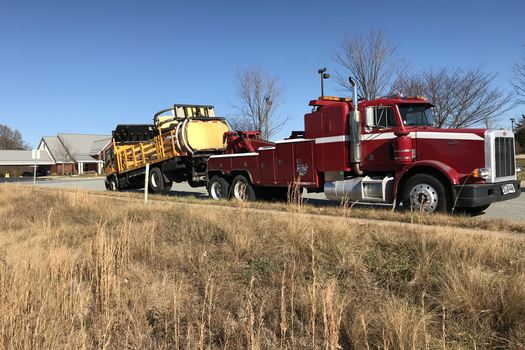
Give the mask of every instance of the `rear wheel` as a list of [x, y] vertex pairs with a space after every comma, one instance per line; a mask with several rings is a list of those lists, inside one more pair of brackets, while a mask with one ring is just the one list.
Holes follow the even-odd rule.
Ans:
[[237, 175], [234, 179], [231, 186], [230, 195], [231, 198], [235, 198], [240, 201], [252, 201], [256, 198], [254, 189], [246, 177], [242, 175]]
[[154, 193], [161, 193], [167, 191], [168, 191], [171, 186], [171, 181], [170, 183], [166, 183], [164, 179], [164, 177], [160, 168], [156, 167], [150, 170], [149, 179], [149, 189]]
[[117, 180], [115, 176], [113, 176], [108, 179], [108, 180], [107, 190], [114, 191], [118, 191], [119, 189]]
[[208, 192], [210, 197], [216, 200], [225, 199], [230, 199], [230, 186], [228, 182], [223, 177], [218, 175], [214, 175], [208, 183]]
[[408, 179], [404, 186], [402, 199], [404, 208], [429, 214], [435, 212], [442, 212], [449, 211], [451, 206], [450, 203], [451, 201], [443, 183], [438, 179], [431, 175], [425, 174], [417, 174]]

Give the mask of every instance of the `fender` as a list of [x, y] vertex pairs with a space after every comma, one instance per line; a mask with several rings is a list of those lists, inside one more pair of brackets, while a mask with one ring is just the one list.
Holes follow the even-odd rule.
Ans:
[[444, 176], [449, 180], [451, 184], [455, 185], [460, 183], [459, 179], [460, 177], [459, 173], [453, 168], [442, 162], [434, 160], [423, 160], [421, 161], [417, 161], [403, 168], [396, 171], [393, 191], [393, 197], [397, 198], [398, 187], [402, 180], [404, 180], [409, 173], [416, 171], [418, 167], [427, 168], [431, 168], [442, 174]]
[[252, 185], [256, 186], [255, 185], [251, 172], [250, 173], [249, 169], [243, 168], [234, 168], [236, 169], [232, 169], [230, 173], [230, 176], [234, 177], [233, 173], [238, 174], [242, 174], [247, 175], [248, 179]]
[[211, 171], [208, 172], [208, 176], [210, 175], [212, 176], [216, 174], [220, 174], [224, 177], [229, 177], [233, 178], [234, 177], [238, 174], [246, 175], [251, 184], [254, 185], [253, 178], [251, 173], [248, 169], [236, 168], [228, 172], [225, 171], [221, 169], [215, 169]]

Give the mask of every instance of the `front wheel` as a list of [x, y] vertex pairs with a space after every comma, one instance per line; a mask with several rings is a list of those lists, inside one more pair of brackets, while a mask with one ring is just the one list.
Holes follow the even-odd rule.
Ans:
[[240, 201], [251, 201], [255, 200], [256, 196], [255, 197], [255, 192], [252, 186], [245, 176], [241, 175], [237, 175], [234, 179], [231, 186], [231, 190], [230, 197], [235, 198]]
[[218, 175], [214, 175], [208, 183], [208, 192], [210, 197], [216, 200], [225, 199], [229, 199], [230, 193], [229, 194], [230, 187], [229, 183], [223, 177]]
[[403, 188], [403, 193], [402, 197], [403, 207], [411, 210], [429, 214], [435, 212], [445, 212], [451, 210], [451, 199], [445, 188], [444, 184], [439, 180], [433, 176], [426, 174], [417, 174], [408, 179]]

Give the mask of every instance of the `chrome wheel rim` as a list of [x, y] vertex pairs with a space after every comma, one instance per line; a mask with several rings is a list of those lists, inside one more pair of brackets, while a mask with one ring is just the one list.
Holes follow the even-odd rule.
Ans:
[[222, 198], [223, 198], [223, 187], [221, 183], [219, 182], [213, 182], [210, 187], [210, 192], [213, 199], [218, 200]]
[[431, 185], [424, 183], [415, 185], [410, 192], [410, 204], [412, 210], [426, 213], [430, 213], [434, 212], [437, 208], [439, 201], [439, 197], [437, 192], [435, 188]]
[[156, 188], [157, 186], [157, 176], [154, 172], [151, 177], [151, 184], [153, 188]]
[[234, 187], [234, 194], [235, 198], [241, 201], [245, 201], [246, 199], [246, 183], [243, 181], [237, 181]]

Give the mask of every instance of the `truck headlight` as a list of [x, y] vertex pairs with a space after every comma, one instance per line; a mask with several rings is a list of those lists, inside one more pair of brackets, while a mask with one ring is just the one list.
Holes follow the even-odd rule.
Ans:
[[472, 172], [472, 176], [484, 179], [488, 179], [490, 174], [490, 170], [486, 168], [477, 168]]

